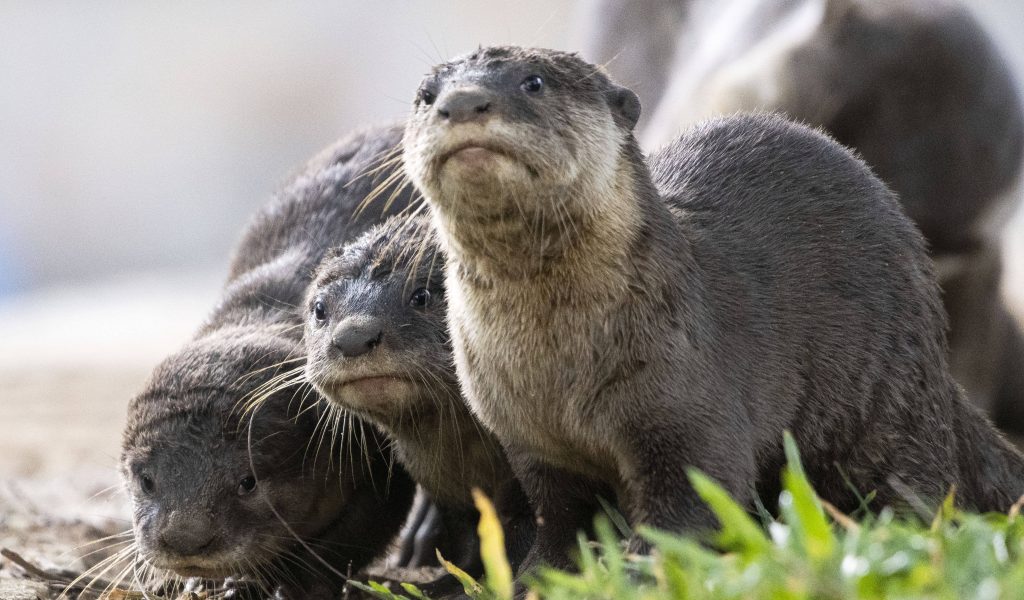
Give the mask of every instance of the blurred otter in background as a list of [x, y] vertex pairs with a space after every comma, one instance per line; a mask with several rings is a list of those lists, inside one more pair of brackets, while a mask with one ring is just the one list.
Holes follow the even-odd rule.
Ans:
[[677, 0], [603, 0], [594, 13], [630, 15], [621, 21], [591, 18], [588, 54], [626, 84], [635, 86], [645, 104], [655, 107], [639, 136], [649, 150], [674, 138], [680, 130], [707, 117], [739, 111], [765, 110], [781, 112], [795, 120], [822, 127], [840, 142], [857, 150], [881, 179], [896, 191], [905, 210], [923, 232], [936, 265], [950, 322], [951, 367], [973, 402], [986, 410], [1003, 430], [1024, 435], [1024, 337], [1001, 297], [1002, 261], [999, 226], [1018, 203], [1017, 186], [1021, 167], [1024, 120], [1015, 81], [998, 49], [967, 8], [946, 0], [732, 0], [724, 3]]

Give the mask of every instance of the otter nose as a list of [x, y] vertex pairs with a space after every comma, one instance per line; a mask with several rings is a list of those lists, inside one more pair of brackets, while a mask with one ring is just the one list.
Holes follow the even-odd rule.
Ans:
[[213, 522], [209, 515], [201, 511], [188, 511], [174, 510], [170, 515], [160, 534], [161, 544], [167, 549], [179, 555], [190, 556], [199, 554], [213, 543], [216, 534]]
[[383, 333], [382, 323], [379, 319], [371, 317], [351, 317], [340, 322], [333, 332], [332, 344], [344, 357], [351, 358], [368, 353], [380, 344]]
[[439, 115], [452, 123], [468, 122], [476, 120], [482, 120], [488, 118], [491, 112], [491, 98], [482, 90], [463, 89], [453, 91], [445, 96], [438, 104], [437, 110]]

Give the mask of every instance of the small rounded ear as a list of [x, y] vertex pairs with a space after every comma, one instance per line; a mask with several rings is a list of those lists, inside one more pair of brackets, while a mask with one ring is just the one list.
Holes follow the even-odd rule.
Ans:
[[606, 100], [617, 123], [629, 130], [632, 130], [639, 118], [641, 111], [641, 105], [638, 96], [631, 90], [627, 88], [619, 86], [613, 86], [605, 92]]

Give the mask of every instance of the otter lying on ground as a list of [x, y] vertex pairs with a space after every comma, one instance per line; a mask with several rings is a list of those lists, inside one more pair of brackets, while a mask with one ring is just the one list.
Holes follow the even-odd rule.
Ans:
[[[182, 576], [212, 579], [240, 576], [289, 599], [337, 598], [346, 572], [356, 571], [381, 554], [398, 531], [408, 511], [415, 486], [401, 468], [395, 469], [385, 436], [349, 415], [342, 422], [325, 420], [323, 400], [302, 379], [302, 302], [315, 265], [330, 246], [352, 239], [409, 203], [409, 190], [401, 191], [387, 209], [379, 202], [360, 215], [355, 213], [367, 194], [396, 170], [393, 163], [372, 171], [397, 151], [399, 129], [371, 129], [349, 137], [319, 157], [273, 202], [259, 212], [237, 248], [221, 301], [190, 343], [158, 365], [145, 388], [130, 404], [121, 458], [123, 476], [134, 506], [134, 529], [140, 563]], [[242, 418], [246, 401], [262, 399], [251, 420]]]

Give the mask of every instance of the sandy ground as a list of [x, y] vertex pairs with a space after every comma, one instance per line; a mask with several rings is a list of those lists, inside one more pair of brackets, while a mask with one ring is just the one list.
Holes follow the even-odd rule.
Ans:
[[[129, 398], [141, 388], [153, 365], [188, 338], [216, 297], [219, 274], [159, 274], [127, 277], [91, 286], [49, 290], [0, 304], [0, 547], [12, 549], [41, 568], [83, 571], [119, 547], [113, 540], [98, 544], [86, 543], [130, 529], [128, 502], [120, 487], [117, 468], [121, 432]], [[23, 570], [0, 557], [0, 599], [57, 597], [55, 590], [14, 588], [8, 578], [21, 575]]]
[[[29, 370], [0, 373], [3, 401], [0, 405], [0, 547], [12, 549], [41, 568], [51, 570], [69, 569], [80, 573], [122, 546], [113, 541], [89, 543], [129, 529], [128, 507], [117, 478], [118, 433], [124, 421], [124, 402], [148, 374], [139, 368], [124, 370], [60, 370], [53, 372]], [[56, 597], [57, 590], [4, 588], [0, 582], [0, 599]], [[0, 580], [23, 572], [8, 561], [0, 559]]]

